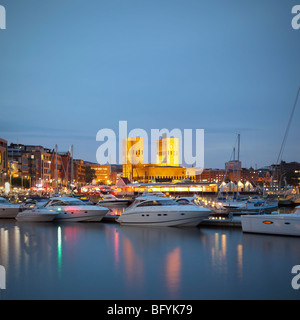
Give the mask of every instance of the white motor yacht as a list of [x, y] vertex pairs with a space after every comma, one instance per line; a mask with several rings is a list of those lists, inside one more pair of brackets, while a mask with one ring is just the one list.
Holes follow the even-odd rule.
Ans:
[[103, 196], [103, 199], [99, 200], [97, 204], [95, 205], [99, 206], [108, 207], [113, 207], [121, 205], [121, 206], [125, 206], [129, 205], [132, 201], [127, 199], [120, 199], [111, 194], [108, 194]]
[[16, 215], [16, 220], [21, 221], [44, 222], [49, 221], [53, 221], [59, 213], [55, 210], [44, 208], [39, 208], [41, 209], [35, 208], [31, 208], [33, 209], [27, 209], [18, 213], [17, 217]]
[[71, 197], [53, 197], [43, 206], [48, 209], [52, 209], [58, 212], [58, 214], [54, 220], [65, 221], [77, 221], [96, 222], [100, 222], [109, 210], [108, 208], [93, 205], [89, 205], [78, 199]]
[[300, 213], [296, 212], [295, 213], [285, 214], [274, 214], [252, 215], [245, 215], [241, 216], [242, 228], [243, 232], [258, 233], [295, 236], [300, 236]]
[[211, 211], [208, 209], [200, 206], [192, 205], [181, 205], [173, 199], [163, 197], [149, 196], [143, 196], [135, 199], [135, 200], [121, 215], [117, 221], [118, 222], [123, 225], [148, 226], [179, 226], [187, 227], [196, 226], [201, 223], [202, 220], [208, 216]]
[[0, 218], [15, 218], [19, 212], [21, 207], [20, 205], [13, 204], [6, 199], [1, 197], [0, 198]]

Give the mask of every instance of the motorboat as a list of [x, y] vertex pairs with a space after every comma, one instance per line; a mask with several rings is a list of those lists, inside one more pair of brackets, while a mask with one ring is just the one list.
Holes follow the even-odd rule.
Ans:
[[149, 226], [165, 226], [190, 227], [199, 225], [205, 217], [206, 219], [212, 210], [199, 206], [193, 205], [181, 205], [173, 199], [164, 197], [150, 196], [142, 196], [135, 199], [135, 200], [121, 215], [116, 221], [122, 225]]
[[283, 197], [284, 198], [279, 198], [278, 202], [279, 206], [289, 206], [287, 207], [298, 206], [296, 205], [300, 204], [300, 196], [299, 194], [293, 195], [295, 194], [290, 194]]
[[230, 211], [249, 212], [270, 211], [278, 207], [278, 202], [276, 201], [268, 201], [264, 199], [258, 198], [252, 198], [254, 199], [249, 199], [246, 201], [236, 201], [235, 203], [231, 204], [224, 204], [223, 206], [226, 210]]
[[278, 201], [269, 201], [265, 199], [259, 198], [255, 198], [251, 199], [221, 199], [223, 200], [217, 199], [216, 201], [210, 202], [207, 206], [215, 213], [226, 213], [230, 212], [234, 214], [238, 214], [252, 212], [260, 212], [271, 211], [278, 207]]
[[193, 196], [195, 197], [182, 197], [175, 199], [176, 202], [181, 205], [199, 205], [199, 201], [198, 201], [197, 197]]
[[7, 199], [0, 197], [0, 218], [6, 218], [4, 219], [11, 218], [15, 218], [19, 212], [21, 207], [20, 205], [14, 204], [8, 201]]
[[103, 198], [97, 202], [99, 203], [95, 204], [98, 206], [109, 207], [122, 206], [126, 206], [132, 203], [132, 201], [128, 199], [120, 199], [115, 196], [111, 194], [106, 194], [108, 195], [103, 195]]
[[300, 212], [294, 212], [296, 213], [278, 214], [274, 214], [252, 215], [245, 215], [241, 216], [241, 220], [242, 228], [243, 232], [258, 233], [270, 234], [277, 235], [300, 236]]
[[53, 221], [59, 213], [56, 210], [44, 208], [34, 208], [30, 209], [27, 209], [18, 213], [16, 217], [16, 220], [20, 221], [24, 221], [39, 222]]
[[58, 214], [54, 220], [65, 221], [77, 221], [96, 222], [100, 222], [109, 210], [108, 208], [94, 205], [89, 205], [82, 201], [78, 199], [71, 197], [53, 197], [43, 206], [44, 208], [51, 209], [55, 210]]
[[23, 211], [25, 209], [30, 209], [38, 207], [40, 207], [49, 201], [49, 198], [43, 197], [31, 197], [27, 199], [26, 199], [22, 204]]

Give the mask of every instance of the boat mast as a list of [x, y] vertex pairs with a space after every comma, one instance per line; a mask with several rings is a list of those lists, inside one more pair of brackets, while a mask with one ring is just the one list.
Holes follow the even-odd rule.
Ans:
[[291, 125], [292, 118], [294, 113], [298, 98], [300, 91], [300, 86], [299, 86], [296, 97], [292, 110], [288, 123], [285, 133], [280, 150], [277, 160], [277, 163], [275, 164], [279, 164], [279, 161], [281, 161], [283, 152], [287, 137], [290, 125]]
[[58, 196], [58, 177], [57, 162], [57, 143], [55, 146], [55, 195]]
[[73, 180], [73, 145], [71, 145], [71, 174], [70, 181], [71, 179], [70, 184], [70, 190], [72, 190]]
[[239, 169], [240, 153], [240, 134], [238, 134], [238, 160], [237, 158], [238, 162], [237, 175], [237, 198], [239, 195], [238, 187], [239, 179]]
[[291, 123], [296, 106], [298, 99], [300, 91], [300, 85], [299, 87], [296, 96], [295, 100], [290, 116], [285, 132], [283, 140], [281, 145], [280, 152], [279, 152], [276, 164], [277, 172], [277, 178], [278, 192], [279, 190], [279, 175], [278, 168], [279, 162], [281, 162], [284, 149], [285, 146], [288, 133]]
[[235, 182], [235, 147], [233, 147], [233, 198], [234, 200], [234, 195], [235, 189], [234, 184], [235, 186], [234, 180]]

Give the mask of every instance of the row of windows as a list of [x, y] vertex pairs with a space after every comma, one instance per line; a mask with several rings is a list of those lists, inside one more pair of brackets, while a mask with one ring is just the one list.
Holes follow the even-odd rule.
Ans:
[[145, 179], [176, 179], [178, 180], [183, 179], [186, 177], [184, 176], [145, 176]]

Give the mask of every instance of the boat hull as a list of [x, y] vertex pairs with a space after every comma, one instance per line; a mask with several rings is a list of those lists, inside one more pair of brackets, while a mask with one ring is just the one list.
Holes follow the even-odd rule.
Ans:
[[16, 217], [18, 214], [20, 210], [20, 208], [19, 207], [15, 207], [7, 208], [9, 207], [3, 208], [0, 207], [0, 218], [7, 219], [11, 219], [16, 218]]
[[258, 233], [270, 234], [281, 235], [300, 236], [300, 215], [290, 214], [284, 214], [274, 215], [268, 214], [266, 215], [245, 215], [241, 217], [242, 228], [243, 232]]
[[100, 222], [109, 210], [106, 208], [99, 209], [101, 208], [99, 208], [95, 210], [88, 210], [90, 209], [84, 210], [79, 210], [75, 208], [69, 209], [71, 208], [66, 207], [65, 209], [61, 210], [57, 216], [55, 217], [55, 221], [64, 221], [85, 222]]
[[22, 221], [41, 222], [46, 222], [53, 221], [57, 215], [57, 213], [50, 211], [42, 210], [44, 211], [36, 210], [26, 210], [22, 212], [19, 212], [15, 219], [18, 221]]
[[186, 211], [182, 208], [177, 211], [171, 210], [167, 210], [165, 211], [160, 209], [151, 211], [147, 210], [142, 210], [138, 212], [127, 212], [126, 214], [122, 214], [117, 221], [122, 225], [141, 226], [151, 226], [174, 227], [195, 227], [199, 225], [208, 216], [211, 211], [207, 209], [198, 210], [194, 208], [195, 210]]

